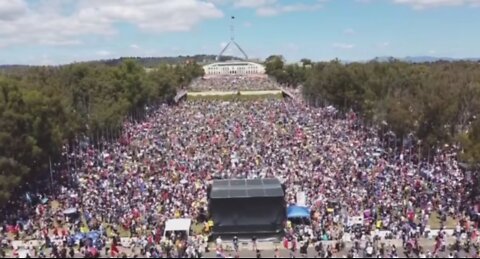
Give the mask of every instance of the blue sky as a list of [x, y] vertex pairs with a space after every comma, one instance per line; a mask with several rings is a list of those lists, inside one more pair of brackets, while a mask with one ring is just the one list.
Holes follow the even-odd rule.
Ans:
[[[200, 54], [217, 54], [230, 38], [229, 25], [232, 14], [236, 17], [236, 40], [251, 57], [264, 58], [271, 54], [281, 54], [293, 62], [305, 57], [315, 60], [330, 60], [336, 58], [349, 61], [366, 60], [379, 56], [431, 56], [461, 58], [466, 57], [480, 57], [480, 0], [270, 0], [0, 0], [0, 64], [61, 64], [79, 61], [127, 56], [170, 56]], [[232, 48], [229, 54], [240, 54]]]

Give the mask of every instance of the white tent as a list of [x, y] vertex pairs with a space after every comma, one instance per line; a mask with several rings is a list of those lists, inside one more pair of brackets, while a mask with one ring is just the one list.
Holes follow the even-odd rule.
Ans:
[[191, 228], [191, 223], [192, 221], [193, 220], [184, 218], [185, 219], [172, 219], [167, 221], [165, 225], [164, 237], [166, 234], [166, 232], [179, 231], [185, 231], [188, 236]]

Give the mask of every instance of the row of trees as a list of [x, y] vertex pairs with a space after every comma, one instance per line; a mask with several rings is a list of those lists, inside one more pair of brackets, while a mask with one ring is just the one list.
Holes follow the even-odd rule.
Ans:
[[312, 65], [311, 61], [307, 59], [302, 59], [300, 64], [290, 64], [286, 65], [285, 60], [282, 56], [278, 55], [272, 55], [266, 59], [265, 63], [266, 73], [276, 79], [278, 83], [291, 87], [295, 87], [305, 82], [308, 76], [308, 72]]
[[[462, 157], [466, 162], [476, 166], [480, 161], [480, 63], [470, 62], [445, 62], [414, 64], [392, 60], [388, 62], [376, 62], [343, 64], [338, 61], [314, 64], [310, 67], [295, 65], [285, 65], [280, 56], [272, 56], [266, 61], [267, 73], [276, 78], [280, 83], [293, 82], [303, 84], [303, 94], [306, 101], [313, 105], [332, 105], [346, 112], [352, 110], [361, 115], [367, 123], [382, 125], [395, 133], [398, 139], [402, 139], [408, 135], [412, 134], [421, 140], [426, 150], [445, 144], [457, 143], [462, 145], [464, 151]], [[288, 72], [296, 69], [304, 71], [295, 73]]]
[[47, 176], [51, 162], [60, 158], [62, 146], [80, 136], [95, 136], [99, 138], [119, 133], [123, 122], [130, 118], [140, 118], [146, 113], [146, 107], [155, 105], [162, 102], [171, 102], [176, 94], [176, 89], [186, 85], [194, 78], [203, 75], [203, 69], [195, 63], [173, 66], [163, 65], [147, 73], [143, 67], [132, 61], [127, 60], [118, 66], [108, 66], [100, 64], [80, 64], [61, 67], [42, 67], [32, 68], [23, 73], [13, 73], [8, 76], [0, 76], [0, 204], [8, 200], [13, 192], [26, 183], [32, 183]]

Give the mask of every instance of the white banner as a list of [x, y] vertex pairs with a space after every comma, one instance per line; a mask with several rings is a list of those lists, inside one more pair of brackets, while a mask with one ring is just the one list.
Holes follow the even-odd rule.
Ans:
[[297, 205], [300, 206], [306, 206], [306, 193], [304, 192], [297, 192], [296, 197]]

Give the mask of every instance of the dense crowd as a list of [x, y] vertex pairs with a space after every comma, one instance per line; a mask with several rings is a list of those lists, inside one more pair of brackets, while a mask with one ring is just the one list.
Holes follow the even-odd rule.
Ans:
[[190, 84], [189, 89], [192, 91], [235, 91], [270, 90], [278, 90], [278, 85], [273, 79], [263, 76], [219, 76], [206, 79], [202, 78], [199, 78], [195, 80]]
[[[289, 222], [286, 226], [285, 246], [290, 249], [300, 248], [303, 244], [342, 239], [348, 231], [353, 241], [365, 234], [374, 234], [379, 230], [388, 230], [392, 238], [402, 239], [405, 246], [420, 253], [416, 240], [429, 231], [431, 219], [438, 217], [442, 226], [448, 218], [454, 218], [459, 224], [456, 229], [459, 234], [463, 233], [476, 242], [476, 225], [470, 225], [475, 209], [467, 200], [464, 175], [456, 159], [457, 148], [446, 146], [427, 156], [418, 148], [412, 137], [399, 142], [391, 140], [391, 134], [363, 125], [354, 113], [341, 114], [333, 108], [314, 108], [289, 100], [264, 100], [244, 102], [187, 101], [174, 106], [163, 106], [139, 123], [125, 122], [122, 136], [118, 141], [95, 147], [88, 138], [79, 139], [74, 147], [65, 147], [66, 162], [59, 173], [67, 178], [54, 195], [39, 197], [34, 205], [31, 197], [4, 216], [2, 240], [6, 242], [8, 238], [44, 240], [47, 245], [32, 252], [36, 256], [40, 256], [44, 248], [53, 246], [49, 253], [53, 257], [80, 253], [87, 257], [96, 257], [105, 246], [110, 256], [117, 256], [137, 254], [149, 257], [196, 257], [206, 252], [207, 238], [213, 224], [208, 221], [207, 187], [213, 178], [278, 178], [286, 185], [286, 200], [289, 205], [298, 203], [298, 193], [305, 193], [305, 205], [311, 209], [310, 224]], [[191, 236], [163, 236], [165, 221], [173, 218], [192, 218], [196, 229]], [[270, 81], [257, 81], [254, 85], [245, 79], [237, 78], [229, 81], [197, 81], [192, 87], [199, 89], [222, 86], [227, 90], [247, 84], [256, 89], [270, 87]], [[134, 238], [127, 251], [120, 249], [120, 236]], [[439, 247], [446, 237], [437, 235]], [[60, 245], [53, 245], [53, 240], [61, 240]], [[80, 243], [80, 249], [73, 249], [75, 243]], [[351, 221], [360, 216], [361, 222]]]

